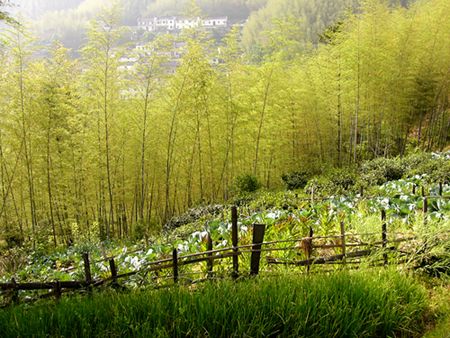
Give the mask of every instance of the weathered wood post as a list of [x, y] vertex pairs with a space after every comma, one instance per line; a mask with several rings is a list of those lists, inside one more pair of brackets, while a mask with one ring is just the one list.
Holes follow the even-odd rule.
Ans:
[[111, 270], [112, 284], [114, 286], [118, 286], [117, 279], [117, 270], [114, 258], [112, 258], [109, 260], [110, 272]]
[[11, 281], [13, 287], [11, 291], [11, 300], [13, 304], [18, 304], [19, 302], [19, 294], [16, 280], [14, 279], [16, 278], [12, 278]]
[[307, 254], [307, 261], [308, 259], [307, 268], [307, 273], [309, 274], [312, 261], [312, 257], [313, 239], [314, 232], [312, 228], [313, 227], [310, 227], [308, 243], [306, 250]]
[[413, 196], [414, 195], [416, 194], [416, 185], [417, 184], [413, 183], [412, 192]]
[[237, 207], [233, 205], [231, 210], [232, 212], [232, 242], [233, 252], [234, 254], [232, 258], [233, 258], [233, 269], [232, 276], [235, 280], [238, 277], [239, 273], [238, 249], [238, 222]]
[[[207, 277], [210, 278], [212, 277], [213, 273], [213, 264], [212, 253], [210, 252], [206, 255], [209, 259], [207, 262]], [[213, 244], [211, 235], [208, 231], [207, 238], [207, 251], [211, 251], [213, 250]]]
[[363, 197], [364, 195], [364, 188], [361, 184], [360, 189], [360, 197]]
[[57, 301], [59, 301], [61, 297], [62, 292], [61, 283], [59, 280], [56, 280], [54, 287], [54, 294]]
[[346, 243], [345, 230], [345, 226], [344, 221], [341, 221], [340, 223], [341, 241], [341, 252], [342, 250], [343, 259], [344, 265], [346, 261]]
[[253, 235], [251, 259], [250, 272], [251, 275], [258, 275], [259, 271], [261, 252], [262, 245], [261, 244], [264, 240], [265, 228], [265, 224], [254, 224], [253, 229]]
[[89, 286], [90, 286], [92, 282], [91, 269], [90, 267], [89, 254], [86, 252], [82, 254], [82, 256], [84, 263], [85, 281], [88, 287]]
[[381, 211], [382, 229], [382, 241], [383, 255], [384, 265], [387, 265], [388, 263], [388, 256], [386, 251], [387, 247], [387, 233], [386, 216], [386, 212], [383, 208]]
[[441, 182], [439, 182], [439, 196], [441, 196], [442, 198], [443, 192], [443, 183]]
[[425, 197], [426, 195], [425, 187], [422, 185], [421, 190], [422, 197]]
[[178, 269], [178, 254], [177, 249], [174, 249], [172, 253], [173, 267], [173, 277], [174, 283], [178, 283], [179, 272]]
[[423, 197], [423, 222], [425, 226], [427, 224], [427, 220], [428, 204], [428, 199], [425, 195], [425, 197]]

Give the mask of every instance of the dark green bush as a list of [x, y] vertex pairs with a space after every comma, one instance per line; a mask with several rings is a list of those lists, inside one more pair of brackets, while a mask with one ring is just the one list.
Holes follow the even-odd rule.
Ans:
[[184, 225], [198, 221], [201, 217], [211, 217], [219, 215], [223, 211], [224, 207], [223, 205], [208, 205], [204, 206], [199, 206], [195, 208], [191, 208], [184, 213], [178, 216], [175, 216], [168, 221], [163, 227], [165, 229], [173, 229], [178, 228]]
[[430, 184], [435, 183], [441, 183], [448, 184], [450, 181], [450, 154], [446, 153], [439, 153], [435, 154], [420, 152], [416, 152], [403, 158], [398, 157], [394, 158], [378, 158], [363, 162], [357, 173], [350, 169], [334, 169], [330, 170], [325, 174], [310, 179], [305, 187], [305, 191], [311, 193], [327, 195], [341, 194], [358, 191], [360, 187], [378, 186], [390, 181], [395, 181], [406, 177], [411, 178], [417, 177], [418, 182]]
[[295, 171], [290, 173], [284, 174], [281, 176], [282, 180], [285, 184], [288, 190], [292, 190], [304, 188], [306, 185], [310, 177], [310, 173], [306, 171]]
[[[410, 177], [411, 177], [417, 174], [417, 170], [426, 163], [428, 163], [431, 159], [432, 161], [432, 156], [430, 153], [420, 152], [414, 152], [403, 158], [402, 160], [406, 173], [405, 171], [405, 176]], [[421, 175], [424, 172], [420, 172]]]
[[350, 191], [355, 185], [357, 181], [355, 173], [348, 169], [336, 169], [329, 173], [330, 188], [338, 193]]
[[434, 182], [438, 182], [446, 184], [450, 184], [450, 160], [441, 160], [440, 163], [438, 170], [437, 170], [432, 178]]
[[405, 163], [399, 158], [394, 158], [390, 159], [386, 158], [377, 158], [370, 161], [365, 162], [361, 167], [361, 177], [363, 182], [368, 185], [380, 185], [386, 182], [401, 179], [406, 171]]
[[260, 182], [258, 181], [257, 177], [251, 174], [245, 174], [238, 176], [235, 181], [235, 187], [238, 193], [249, 193], [257, 191], [261, 186]]
[[351, 169], [347, 168], [343, 169], [334, 169], [330, 171], [324, 175], [318, 176], [310, 180], [305, 188], [306, 191], [310, 193], [314, 192], [316, 194], [330, 195], [343, 194], [355, 191], [357, 183], [358, 183], [357, 176]]
[[450, 160], [443, 158], [429, 158], [414, 166], [410, 166], [408, 171], [405, 176], [409, 177], [413, 177], [417, 175], [421, 175], [426, 174], [423, 178], [427, 183], [438, 183], [436, 182], [445, 183], [450, 183]]

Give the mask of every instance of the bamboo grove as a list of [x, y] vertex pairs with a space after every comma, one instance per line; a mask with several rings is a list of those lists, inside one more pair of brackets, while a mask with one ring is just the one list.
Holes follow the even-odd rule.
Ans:
[[[295, 43], [295, 22], [286, 19], [287, 24], [275, 25], [272, 32], [267, 32], [267, 50], [261, 63], [250, 63], [239, 45], [239, 31], [232, 30], [220, 48], [215, 47], [201, 31], [185, 31], [182, 39], [187, 42], [180, 66], [173, 73], [167, 72], [167, 58], [174, 43], [171, 37], [159, 37], [147, 47], [154, 52], [140, 55], [137, 68], [123, 71], [119, 60], [126, 51], [116, 9], [106, 11], [90, 26], [88, 38], [78, 60], [69, 59], [67, 50], [57, 43], [48, 48], [38, 47], [23, 26], [11, 27], [2, 34], [0, 48], [0, 138], [1, 230], [5, 238], [19, 242], [58, 244], [89, 237], [128, 238], [140, 231], [154, 228], [171, 217], [197, 204], [228, 200], [233, 194], [233, 182], [237, 176], [248, 173], [256, 176], [266, 188], [279, 187], [281, 174], [303, 168], [321, 168], [335, 166], [352, 166], [364, 159], [402, 154], [410, 147], [418, 146], [428, 150], [444, 148], [448, 142], [450, 123], [449, 97], [450, 63], [450, 3], [446, 0], [420, 1], [409, 9], [392, 9], [378, 1], [366, 1], [361, 9], [325, 31], [318, 49]], [[209, 60], [218, 55], [224, 62], [214, 66]]]

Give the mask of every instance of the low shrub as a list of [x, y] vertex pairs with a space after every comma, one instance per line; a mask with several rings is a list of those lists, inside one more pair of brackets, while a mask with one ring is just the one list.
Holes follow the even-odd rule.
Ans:
[[329, 189], [334, 191], [333, 195], [334, 194], [344, 193], [353, 189], [357, 181], [356, 174], [352, 171], [348, 169], [334, 169], [328, 176], [330, 183], [330, 187]]
[[425, 182], [429, 184], [434, 183], [439, 183], [448, 184], [450, 181], [450, 160], [443, 158], [430, 158], [418, 164], [415, 167], [411, 166], [408, 171], [406, 175], [408, 177], [420, 176]]
[[[424, 164], [431, 160], [433, 156], [429, 153], [423, 152], [418, 151], [420, 152], [415, 152], [408, 155], [403, 158], [402, 161], [406, 171], [405, 175], [409, 177], [415, 176], [417, 174], [416, 170], [420, 170], [419, 168]], [[423, 171], [420, 171], [420, 174], [423, 174]]]
[[238, 193], [251, 193], [256, 191], [261, 188], [261, 184], [256, 176], [251, 174], [245, 174], [238, 176], [235, 181], [235, 189], [236, 189]]
[[286, 186], [287, 189], [290, 190], [300, 189], [305, 187], [310, 177], [310, 173], [306, 171], [295, 171], [290, 173], [284, 174], [281, 176], [282, 180]]
[[358, 184], [357, 176], [352, 170], [347, 168], [343, 169], [337, 169], [330, 170], [327, 174], [320, 176], [316, 177], [310, 180], [305, 188], [305, 190], [309, 193], [328, 195], [332, 195], [345, 194], [349, 192], [353, 192], [356, 188], [357, 182]]
[[376, 159], [369, 161], [363, 163], [360, 169], [361, 176], [361, 180], [368, 186], [375, 185], [380, 185], [386, 182], [396, 180], [402, 178], [406, 171], [405, 163], [399, 158], [376, 158]]
[[166, 230], [178, 228], [184, 225], [198, 221], [200, 218], [208, 216], [209, 217], [213, 217], [219, 214], [223, 211], [224, 207], [223, 205], [209, 205], [205, 206], [201, 206], [194, 208], [190, 209], [184, 213], [178, 216], [171, 218], [162, 228]]

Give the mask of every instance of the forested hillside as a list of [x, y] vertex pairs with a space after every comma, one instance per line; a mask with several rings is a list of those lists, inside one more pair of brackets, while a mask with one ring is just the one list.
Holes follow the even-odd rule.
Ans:
[[[317, 45], [320, 39], [320, 35], [326, 28], [344, 17], [346, 12], [357, 11], [361, 0], [231, 0], [138, 0], [119, 0], [115, 2], [120, 8], [120, 20], [123, 25], [136, 26], [138, 17], [144, 16], [189, 15], [190, 8], [198, 6], [202, 16], [228, 16], [231, 23], [240, 22], [245, 23], [242, 38], [242, 42], [245, 49], [253, 54], [253, 59], [258, 60], [268, 47], [267, 32], [274, 30], [278, 20], [289, 21], [298, 27], [296, 33], [296, 40], [304, 46]], [[14, 14], [18, 13], [30, 20], [40, 40], [47, 41], [58, 39], [76, 55], [78, 50], [85, 41], [88, 22], [98, 14], [102, 7], [108, 6], [112, 2], [103, 0], [70, 0], [58, 1], [36, 0], [13, 0], [11, 10]], [[390, 0], [389, 5], [394, 6], [407, 6], [415, 0]]]
[[[348, 13], [358, 11], [360, 6], [364, 2], [360, 0], [339, 0], [335, 1], [323, 0], [268, 0], [265, 6], [256, 11], [252, 12], [244, 28], [243, 35], [243, 44], [246, 49], [258, 54], [267, 47], [267, 32], [273, 30], [280, 18], [284, 20], [289, 19], [299, 26], [298, 33], [296, 39], [303, 44], [310, 44], [317, 45], [320, 39], [320, 36], [326, 28], [340, 20]], [[414, 1], [412, 0], [391, 0], [385, 2], [392, 6], [401, 6], [406, 7]]]
[[[121, 0], [116, 2], [123, 4], [125, 17], [132, 16], [136, 19], [138, 15], [146, 14], [153, 15], [181, 15], [186, 7], [191, 4], [192, 0], [129, 0], [125, 1]], [[210, 15], [226, 15], [240, 19], [246, 19], [252, 10], [256, 10], [264, 6], [268, 0], [197, 0], [197, 5], [201, 7], [205, 14]], [[95, 2], [100, 3], [103, 1], [82, 0], [13, 0], [12, 2], [22, 10], [32, 17], [37, 17], [46, 12], [76, 9], [79, 6], [87, 7], [92, 6]]]
[[138, 17], [145, 16], [187, 15], [190, 7], [198, 5], [203, 15], [216, 16], [228, 16], [232, 22], [245, 21], [251, 12], [264, 6], [267, 0], [200, 0], [196, 1], [186, 0], [118, 0], [114, 2], [103, 0], [71, 0], [59, 1], [37, 0], [10, 1], [14, 6], [10, 9], [12, 13], [24, 16], [36, 30], [39, 39], [47, 42], [56, 39], [63, 42], [65, 46], [71, 49], [74, 54], [78, 55], [77, 51], [82, 45], [86, 38], [86, 31], [90, 20], [94, 19], [101, 9], [113, 3], [117, 4], [120, 9], [120, 21], [123, 25], [136, 26]]
[[[119, 59], [123, 52], [119, 42], [122, 31], [118, 12], [111, 11], [99, 17], [91, 26], [80, 60], [70, 60], [67, 50], [56, 43], [50, 48], [51, 58], [35, 60], [32, 55], [36, 48], [27, 32], [12, 29], [2, 35], [0, 60], [3, 66], [0, 70], [0, 144], [1, 218], [7, 232], [22, 240], [31, 236], [46, 241], [62, 242], [75, 229], [112, 237], [124, 237], [137, 226], [151, 227], [196, 204], [226, 200], [232, 195], [234, 179], [244, 174], [254, 175], [267, 189], [280, 186], [282, 174], [301, 169], [317, 171], [334, 166], [354, 166], [364, 159], [402, 154], [409, 148], [418, 147], [428, 150], [445, 148], [449, 142], [450, 114], [449, 107], [450, 51], [448, 42], [450, 3], [446, 0], [421, 1], [407, 9], [393, 9], [378, 1], [366, 1], [356, 14], [349, 14], [325, 33], [318, 48], [305, 50], [296, 38], [299, 27], [289, 20], [279, 22], [267, 36], [268, 47], [258, 64], [248, 63], [239, 44], [238, 31], [232, 30], [220, 52], [224, 63], [214, 66], [209, 61], [218, 51], [195, 31], [184, 31], [187, 51], [174, 75], [163, 71], [167, 53], [141, 55], [138, 67], [130, 74], [119, 70]], [[159, 51], [171, 46], [166, 36], [151, 42]]]
[[[42, 22], [47, 17], [55, 18], [55, 14], [59, 14], [69, 19], [68, 25], [73, 17], [81, 16], [83, 12], [93, 14], [102, 6], [108, 5], [113, 2], [100, 0], [64, 0], [60, 1], [52, 0], [12, 0], [14, 7], [11, 11], [22, 13], [33, 19], [37, 19]], [[173, 15], [182, 15], [186, 13], [186, 9], [194, 3], [191, 0], [118, 0], [115, 2], [121, 6], [121, 21], [126, 24], [131, 25], [136, 25], [137, 18], [144, 15], [156, 16]], [[195, 4], [199, 6], [205, 15], [216, 16], [228, 16], [236, 21], [247, 19], [251, 12], [262, 8], [267, 2], [267, 0], [197, 0]], [[49, 22], [54, 27], [62, 26], [62, 22]]]
[[[216, 16], [228, 16], [233, 20], [238, 21], [247, 19], [251, 12], [263, 7], [267, 2], [267, 0], [199, 0], [195, 2], [202, 10], [205, 15]], [[150, 15], [183, 15], [186, 8], [192, 4], [192, 0], [156, 0], [148, 6], [147, 13]]]

